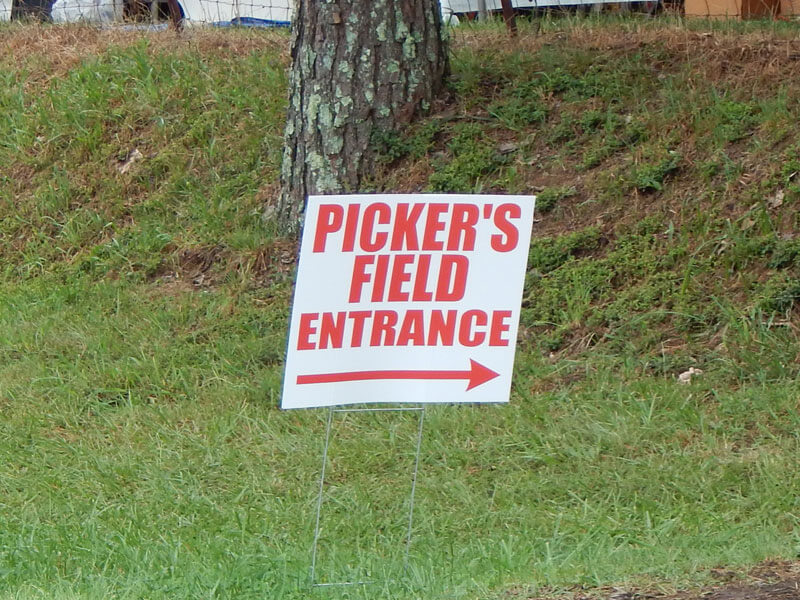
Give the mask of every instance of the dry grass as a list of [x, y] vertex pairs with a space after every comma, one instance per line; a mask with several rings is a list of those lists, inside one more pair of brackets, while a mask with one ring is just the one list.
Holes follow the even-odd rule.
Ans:
[[236, 57], [264, 51], [276, 54], [288, 62], [288, 37], [286, 32], [276, 30], [218, 29], [202, 27], [187, 28], [179, 33], [170, 30], [157, 32], [136, 30], [108, 29], [84, 24], [52, 25], [25, 24], [4, 27], [0, 36], [0, 64], [23, 61], [28, 68], [30, 82], [46, 83], [49, 79], [62, 76], [89, 57], [100, 55], [112, 48], [123, 48], [146, 41], [149, 53], [199, 53], [205, 56]]
[[484, 30], [466, 27], [459, 30], [453, 39], [454, 49], [466, 48], [507, 54], [511, 50], [534, 54], [544, 46], [565, 44], [570, 47], [596, 52], [607, 52], [613, 55], [629, 53], [648, 46], [658, 45], [676, 58], [682, 57], [687, 62], [695, 63], [703, 69], [697, 76], [710, 77], [729, 77], [736, 74], [743, 80], [774, 81], [775, 77], [797, 76], [800, 71], [800, 42], [797, 31], [782, 29], [751, 32], [731, 31], [693, 31], [682, 25], [656, 24], [651, 21], [638, 27], [634, 26], [628, 28], [586, 24], [575, 20], [559, 31], [522, 30], [517, 38], [511, 38], [502, 30], [488, 33]]
[[[754, 32], [727, 31], [701, 32], [693, 31], [680, 24], [669, 25], [649, 21], [637, 26], [635, 21], [627, 28], [577, 21], [559, 23], [559, 30], [545, 32], [523, 27], [518, 37], [511, 39], [503, 29], [491, 30], [466, 26], [453, 30], [452, 43], [455, 50], [470, 48], [506, 53], [510, 50], [536, 53], [542, 46], [565, 43], [573, 47], [596, 51], [629, 52], [648, 45], [658, 44], [676, 54], [683, 53], [688, 59], [713, 63], [724, 72], [726, 64], [743, 66], [760, 71], [764, 67], [783, 67], [800, 64], [800, 38], [790, 29], [763, 30]], [[288, 34], [282, 30], [218, 29], [203, 27], [190, 27], [179, 33], [170, 30], [159, 32], [98, 27], [84, 24], [52, 25], [25, 24], [4, 26], [0, 38], [1, 60], [24, 59], [28, 56], [49, 57], [55, 75], [67, 71], [85, 57], [99, 54], [113, 47], [126, 47], [146, 39], [151, 52], [200, 51], [209, 55], [240, 56], [264, 50], [280, 51], [288, 63]]]

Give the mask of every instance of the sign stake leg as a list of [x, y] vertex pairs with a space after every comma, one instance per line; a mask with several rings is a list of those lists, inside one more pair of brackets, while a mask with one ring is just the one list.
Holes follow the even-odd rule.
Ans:
[[315, 572], [318, 544], [320, 533], [320, 519], [323, 496], [325, 475], [332, 423], [334, 408], [330, 407], [328, 414], [325, 439], [320, 476], [316, 512], [315, 528], [312, 552], [312, 557], [310, 575], [311, 584], [315, 585]]
[[379, 408], [340, 408], [330, 407], [327, 418], [325, 439], [323, 451], [316, 510], [315, 525], [310, 572], [310, 583], [312, 587], [363, 585], [375, 582], [367, 581], [356, 581], [321, 583], [316, 583], [316, 566], [319, 543], [321, 535], [321, 511], [324, 495], [324, 486], [334, 413], [355, 413], [400, 412], [415, 411], [420, 413], [418, 424], [414, 463], [412, 474], [412, 482], [409, 500], [408, 524], [403, 566], [404, 571], [408, 571], [411, 540], [413, 528], [413, 520], [416, 484], [418, 477], [425, 409], [424, 405], [419, 407]]
[[413, 517], [415, 497], [415, 492], [419, 467], [420, 453], [425, 411], [424, 404], [419, 417], [418, 432], [416, 446], [416, 451], [410, 496], [409, 511], [409, 516], [406, 545], [404, 560], [404, 571], [408, 571], [410, 548], [412, 535]]

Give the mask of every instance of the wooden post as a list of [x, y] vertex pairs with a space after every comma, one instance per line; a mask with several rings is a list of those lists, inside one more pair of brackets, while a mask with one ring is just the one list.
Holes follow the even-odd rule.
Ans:
[[512, 0], [501, 0], [501, 2], [503, 13], [503, 17], [510, 35], [514, 38], [517, 34], [517, 27], [513, 8], [512, 4]]

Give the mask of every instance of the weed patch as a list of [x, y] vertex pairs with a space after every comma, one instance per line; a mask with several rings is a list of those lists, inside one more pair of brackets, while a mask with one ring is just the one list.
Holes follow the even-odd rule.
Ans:
[[453, 137], [447, 147], [452, 157], [437, 164], [428, 181], [430, 191], [439, 192], [466, 192], [475, 191], [482, 180], [495, 173], [500, 167], [508, 162], [508, 157], [498, 152], [482, 127], [476, 124], [462, 124], [453, 128]]
[[573, 186], [562, 186], [553, 188], [546, 188], [536, 194], [536, 210], [541, 213], [549, 213], [561, 201], [565, 199], [576, 195], [578, 190]]
[[661, 191], [664, 185], [665, 179], [668, 175], [675, 172], [679, 167], [681, 163], [681, 157], [679, 153], [675, 151], [667, 151], [666, 156], [655, 162], [649, 162], [642, 164], [636, 166], [633, 170], [631, 178], [631, 183], [634, 188], [641, 192], [654, 191]]

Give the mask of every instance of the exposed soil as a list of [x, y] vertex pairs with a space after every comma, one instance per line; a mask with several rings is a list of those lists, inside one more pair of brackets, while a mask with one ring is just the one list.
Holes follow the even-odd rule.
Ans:
[[174, 252], [174, 257], [164, 262], [151, 278], [176, 291], [185, 291], [195, 288], [215, 288], [232, 272], [246, 273], [253, 287], [268, 287], [278, 278], [285, 276], [291, 271], [296, 261], [296, 243], [290, 240], [278, 239], [265, 246], [248, 251], [237, 252], [219, 245], [188, 248]]
[[521, 590], [511, 590], [507, 593], [506, 598], [523, 598], [527, 600], [715, 600], [800, 600], [800, 562], [769, 560], [747, 571], [740, 571], [722, 568], [712, 568], [709, 574], [712, 579], [718, 582], [698, 589], [671, 591], [658, 591], [654, 585], [650, 590], [646, 587], [608, 587], [596, 589], [577, 589], [564, 594], [542, 594], [530, 595]]

